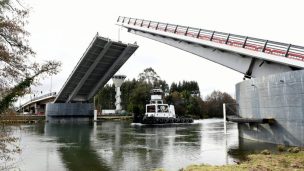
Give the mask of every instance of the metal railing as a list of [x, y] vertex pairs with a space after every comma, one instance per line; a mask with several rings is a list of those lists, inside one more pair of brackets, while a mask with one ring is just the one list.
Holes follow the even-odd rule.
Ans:
[[45, 98], [46, 97], [55, 97], [56, 96], [56, 92], [52, 92], [50, 93], [44, 94], [44, 95], [33, 98], [28, 101], [22, 105], [16, 108], [15, 110], [18, 111], [23, 107], [29, 104], [34, 101]]
[[23, 103], [25, 104], [21, 106], [23, 106], [28, 104], [34, 101], [45, 98], [46, 97], [50, 97], [48, 96], [55, 97], [56, 96], [56, 92], [50, 92], [52, 93], [48, 93], [41, 96], [35, 97], [31, 99], [25, 103]]
[[147, 20], [119, 16], [117, 22], [125, 24], [147, 28], [176, 34], [214, 42], [227, 45], [246, 49], [265, 53], [270, 54], [277, 56], [289, 58], [304, 61], [304, 47], [283, 43], [267, 40], [250, 37], [233, 34], [202, 29], [184, 26], [165, 23]]
[[36, 100], [46, 98], [44, 97], [55, 96], [56, 94], [56, 92], [50, 92], [52, 93], [48, 93], [41, 96], [36, 97], [30, 100], [29, 102], [34, 101]]

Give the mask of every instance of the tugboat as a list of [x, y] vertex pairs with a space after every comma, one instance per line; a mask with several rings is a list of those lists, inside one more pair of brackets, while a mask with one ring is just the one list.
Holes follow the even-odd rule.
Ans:
[[175, 113], [175, 109], [173, 105], [164, 104], [162, 98], [163, 91], [160, 89], [154, 89], [152, 90], [151, 91], [151, 96], [150, 103], [146, 105], [146, 112], [142, 119], [141, 123], [146, 124], [160, 124], [179, 123], [192, 123], [194, 119], [190, 118], [185, 118], [177, 117]]

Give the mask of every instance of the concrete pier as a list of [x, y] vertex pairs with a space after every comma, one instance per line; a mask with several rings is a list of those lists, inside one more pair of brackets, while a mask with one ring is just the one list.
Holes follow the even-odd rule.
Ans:
[[272, 124], [244, 123], [239, 123], [239, 136], [243, 138], [265, 142], [297, 146], [304, 146], [304, 70], [300, 70], [298, 71], [294, 71], [271, 75], [259, 78], [248, 80], [241, 82], [236, 85], [236, 99], [239, 106], [239, 113], [240, 117], [247, 118], [261, 119], [264, 118], [273, 118], [276, 122]]
[[94, 107], [92, 103], [48, 103], [46, 106], [46, 121], [51, 122], [71, 122], [88, 121], [92, 120], [94, 115], [93, 111]]

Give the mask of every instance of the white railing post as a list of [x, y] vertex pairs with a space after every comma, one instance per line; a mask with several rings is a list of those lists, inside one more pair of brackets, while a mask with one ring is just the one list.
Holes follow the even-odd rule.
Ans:
[[223, 103], [223, 115], [224, 129], [224, 133], [227, 134], [226, 120], [226, 105], [227, 104]]

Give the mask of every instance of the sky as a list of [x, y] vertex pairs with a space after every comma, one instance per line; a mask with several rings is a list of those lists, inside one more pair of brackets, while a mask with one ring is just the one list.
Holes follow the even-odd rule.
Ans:
[[118, 39], [126, 43], [137, 43], [139, 48], [122, 67], [117, 73], [126, 75], [128, 79], [137, 78], [138, 74], [146, 68], [151, 67], [157, 72], [159, 76], [169, 84], [185, 80], [198, 82], [202, 96], [205, 97], [214, 90], [224, 91], [235, 97], [235, 84], [242, 81], [243, 75], [237, 72], [194, 55], [155, 41], [129, 33], [124, 29], [117, 26], [116, 21], [119, 16], [124, 16], [200, 28], [225, 32], [299, 45], [304, 45], [304, 38], [303, 33], [304, 27], [303, 20], [304, 12], [303, 8], [304, 4], [301, 0], [256, 0], [252, 1], [240, 0], [189, 0], [185, 1], [173, 0], [155, 0], [151, 1], [137, 0], [113, 0], [109, 1], [99, 0], [88, 0], [84, 1], [76, 0], [25, 0], [30, 9], [29, 24], [25, 27], [31, 34], [29, 38], [30, 45], [36, 53], [36, 60], [42, 61], [51, 59], [62, 61], [61, 71], [58, 75], [43, 79], [39, 85], [31, 89], [38, 95], [42, 90], [43, 94], [53, 91], [59, 92], [62, 86], [87, 48], [97, 32], [101, 36], [117, 41]]

